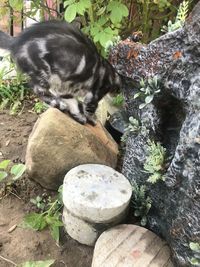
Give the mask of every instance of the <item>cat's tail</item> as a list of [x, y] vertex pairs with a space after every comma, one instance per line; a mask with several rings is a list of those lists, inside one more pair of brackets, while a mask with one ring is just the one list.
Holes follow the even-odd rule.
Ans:
[[0, 48], [8, 50], [11, 50], [11, 45], [13, 44], [14, 40], [14, 38], [7, 34], [2, 31], [0, 31]]

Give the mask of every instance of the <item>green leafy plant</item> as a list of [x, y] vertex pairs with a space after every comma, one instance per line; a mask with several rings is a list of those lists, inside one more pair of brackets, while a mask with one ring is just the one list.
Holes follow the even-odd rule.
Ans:
[[195, 266], [200, 266], [200, 243], [194, 242], [190, 242], [189, 245], [190, 248], [194, 254], [194, 255], [195, 256], [190, 259], [190, 263]]
[[173, 5], [171, 0], [136, 0], [132, 6], [133, 6], [133, 8], [134, 16], [130, 22], [132, 26], [132, 28], [135, 28], [143, 33], [143, 37], [142, 42], [146, 43], [150, 40], [152, 40], [159, 36], [160, 32], [160, 29], [167, 18], [169, 19], [174, 13], [175, 15], [175, 9]]
[[39, 209], [43, 211], [44, 210], [46, 206], [46, 203], [43, 198], [44, 197], [38, 196], [34, 199], [32, 199], [34, 198], [30, 199], [30, 202], [33, 204]]
[[58, 191], [59, 193], [57, 197], [54, 201], [50, 202], [46, 205], [46, 210], [41, 213], [31, 213], [26, 216], [25, 217], [21, 226], [25, 228], [29, 228], [38, 231], [40, 231], [46, 228], [49, 228], [52, 236], [57, 243], [59, 242], [59, 228], [64, 225], [63, 224], [60, 219], [61, 215], [60, 211], [63, 205], [61, 196], [62, 194], [62, 187], [60, 187]]
[[164, 181], [163, 170], [164, 172], [165, 163], [166, 149], [163, 147], [162, 147], [160, 143], [156, 143], [152, 141], [150, 141], [149, 140], [147, 149], [148, 153], [148, 156], [146, 157], [146, 161], [144, 165], [144, 170], [152, 175], [147, 179], [147, 181], [153, 184], [160, 180]]
[[119, 0], [112, 0], [106, 2], [102, 0], [98, 1], [96, 0], [92, 1], [88, 0], [80, 0], [82, 1], [74, 0], [65, 0], [64, 3], [65, 9], [66, 7], [64, 16], [66, 21], [71, 22], [75, 19], [77, 15], [80, 17], [83, 25], [83, 30], [94, 42], [99, 50], [101, 51], [102, 55], [106, 56], [106, 50], [108, 46], [108, 43], [113, 42], [117, 39], [120, 34], [120, 30], [121, 30], [124, 18], [128, 17], [128, 9], [126, 5]]
[[121, 37], [120, 36], [116, 36], [112, 38], [112, 41], [110, 40], [107, 42], [104, 48], [105, 53], [105, 57], [108, 58], [111, 50], [112, 48], [113, 47], [117, 45], [121, 40]]
[[139, 133], [139, 132], [144, 135], [145, 135], [149, 132], [147, 128], [144, 126], [140, 125], [139, 121], [131, 116], [130, 118], [129, 116], [129, 123], [127, 127], [125, 128], [124, 133], [121, 138], [122, 143], [123, 142], [127, 142], [126, 141], [128, 137], [131, 133]]
[[16, 266], [18, 267], [48, 267], [52, 266], [52, 264], [56, 261], [52, 259], [48, 260], [42, 261], [28, 261], [19, 265]]
[[[36, 16], [35, 15], [39, 13], [39, 21], [43, 20], [48, 17], [49, 19], [53, 19], [58, 18], [62, 19], [63, 15], [59, 11], [58, 13], [57, 6], [63, 2], [58, 0], [57, 0], [55, 4], [53, 6], [48, 3], [48, 1], [38, 0], [30, 1], [30, 9], [28, 8], [29, 9], [24, 8], [24, 1], [22, 0], [1, 0], [0, 16], [1, 18], [5, 16], [5, 15], [9, 15], [15, 22], [19, 22], [26, 19], [26, 18], [30, 18], [33, 20], [37, 22]], [[20, 15], [22, 10], [23, 10], [23, 17], [22, 19]], [[14, 10], [13, 14], [9, 14], [10, 10]]]
[[112, 102], [112, 103], [114, 106], [119, 107], [123, 106], [124, 102], [124, 98], [122, 94], [122, 93], [118, 94], [117, 95], [113, 97]]
[[140, 129], [139, 121], [131, 116], [130, 118], [129, 116], [129, 122], [127, 127], [125, 128], [124, 133], [121, 138], [122, 143], [123, 142], [126, 142], [127, 139], [130, 134], [131, 133], [135, 133], [139, 131]]
[[189, 5], [190, 1], [184, 0], [180, 5], [178, 9], [177, 15], [174, 23], [170, 20], [168, 21], [168, 25], [163, 27], [161, 31], [166, 32], [172, 32], [182, 27], [183, 26], [186, 19], [188, 15], [189, 11]]
[[17, 70], [15, 65], [11, 62], [9, 57], [7, 56], [3, 59], [2, 64], [4, 66], [0, 68], [0, 109], [4, 109], [5, 107], [9, 106], [11, 115], [14, 115], [18, 113], [22, 110], [23, 106], [22, 104], [28, 91], [26, 84], [27, 84], [27, 78], [22, 73]]
[[33, 109], [34, 112], [38, 114], [40, 114], [48, 109], [48, 105], [46, 103], [39, 101], [37, 101], [34, 106]]
[[12, 194], [16, 196], [15, 183], [19, 178], [21, 178], [24, 173], [26, 169], [25, 165], [23, 164], [17, 164], [11, 165], [11, 160], [4, 160], [0, 162], [0, 185], [1, 183], [0, 190], [0, 199], [7, 196], [8, 195]]
[[139, 92], [134, 95], [134, 99], [138, 98], [139, 97], [143, 99], [145, 103], [143, 103], [139, 105], [139, 109], [141, 109], [143, 108], [150, 103], [151, 103], [154, 98], [154, 96], [160, 92], [160, 87], [157, 76], [155, 76], [151, 79], [147, 79], [147, 80], [142, 79], [140, 82], [141, 89], [140, 87]]
[[9, 164], [12, 162], [9, 160], [5, 160], [1, 162], [0, 163], [0, 182], [6, 178], [8, 176], [10, 176], [11, 177], [13, 181], [15, 181], [20, 178], [23, 174], [25, 172], [26, 168], [24, 164], [14, 164], [9, 170]]
[[146, 187], [145, 185], [137, 186], [139, 185], [135, 182], [133, 183], [132, 184], [132, 188], [133, 192], [131, 202], [132, 206], [134, 210], [134, 216], [139, 217], [141, 218], [141, 222], [140, 222], [142, 226], [145, 226], [147, 222], [147, 215], [151, 207], [151, 204], [152, 202], [149, 196], [146, 196]]

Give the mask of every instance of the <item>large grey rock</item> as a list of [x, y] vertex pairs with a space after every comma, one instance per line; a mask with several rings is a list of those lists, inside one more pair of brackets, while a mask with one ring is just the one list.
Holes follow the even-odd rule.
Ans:
[[64, 205], [63, 220], [65, 228], [69, 235], [81, 243], [88, 245], [93, 245], [100, 234], [106, 229], [122, 221], [127, 213], [132, 193], [132, 188], [128, 180], [121, 174], [110, 167], [104, 165], [94, 164], [86, 164], [75, 167], [66, 174], [63, 185], [63, 201]]
[[99, 124], [94, 127], [90, 125], [83, 126], [75, 121], [65, 114], [54, 108], [49, 108], [46, 112], [42, 114], [36, 123], [29, 138], [26, 155], [26, 165], [29, 176], [46, 188], [56, 190], [62, 183], [65, 175], [69, 170], [78, 165], [88, 163], [95, 163], [104, 164], [115, 168], [117, 163], [118, 147], [106, 130]]
[[[195, 242], [199, 242], [200, 238], [200, 195], [199, 191], [200, 179], [200, 65], [199, 61], [200, 57], [200, 3], [199, 1], [187, 20], [184, 27], [171, 33], [164, 35], [146, 46], [143, 46], [127, 40], [120, 43], [112, 52], [112, 62], [116, 69], [123, 75], [127, 77], [124, 89], [127, 103], [127, 111], [129, 115], [138, 119], [143, 127], [144, 125], [147, 130], [133, 134], [128, 138], [126, 152], [123, 167], [123, 173], [129, 180], [137, 182], [139, 185], [146, 184], [148, 190], [148, 194], [153, 201], [152, 206], [148, 218], [148, 227], [157, 233], [162, 235], [169, 243], [178, 266], [191, 266], [190, 261], [192, 254], [188, 246], [191, 241]], [[166, 147], [169, 161], [165, 171], [165, 181], [160, 181], [153, 185], [147, 182], [148, 174], [144, 172], [144, 165], [147, 155], [147, 139], [159, 141]], [[138, 90], [139, 86], [138, 82], [142, 78], [151, 78], [157, 76], [161, 84], [161, 92], [154, 98], [153, 102], [142, 109], [138, 108], [141, 101], [133, 97]]]

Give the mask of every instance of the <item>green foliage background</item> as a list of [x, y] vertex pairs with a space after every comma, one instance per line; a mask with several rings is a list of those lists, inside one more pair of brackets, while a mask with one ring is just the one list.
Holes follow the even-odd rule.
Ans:
[[[40, 20], [43, 20], [48, 17], [50, 19], [55, 18], [62, 20], [64, 19], [70, 22], [78, 18], [82, 26], [82, 30], [91, 37], [101, 52], [105, 55], [105, 49], [109, 41], [114, 41], [119, 36], [127, 37], [132, 31], [143, 31], [143, 42], [147, 43], [160, 35], [162, 27], [167, 24], [170, 19], [174, 23], [178, 8], [182, 1], [178, 0], [79, 0], [53, 0], [57, 7], [53, 8], [48, 6], [47, 1], [43, 0], [37, 0], [31, 1], [31, 8], [27, 12], [24, 8], [23, 0], [2, 0], [0, 3], [0, 20], [7, 14], [12, 19], [19, 22], [20, 18], [19, 14], [23, 11], [23, 20], [27, 17], [34, 18], [35, 14], [40, 10]], [[190, 0], [189, 10], [199, 1], [195, 0]], [[61, 4], [63, 7], [62, 12], [58, 11]]]

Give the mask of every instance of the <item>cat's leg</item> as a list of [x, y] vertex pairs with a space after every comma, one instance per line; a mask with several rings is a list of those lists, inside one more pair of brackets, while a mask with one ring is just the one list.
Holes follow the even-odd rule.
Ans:
[[96, 125], [95, 115], [95, 111], [96, 111], [98, 105], [98, 101], [94, 94], [92, 92], [88, 92], [85, 97], [84, 100], [83, 107], [84, 113], [89, 123], [93, 125]]
[[77, 121], [82, 124], [86, 124], [87, 123], [87, 119], [83, 112], [81, 104], [74, 98], [60, 98], [59, 101], [59, 109], [64, 112], [66, 111]]

